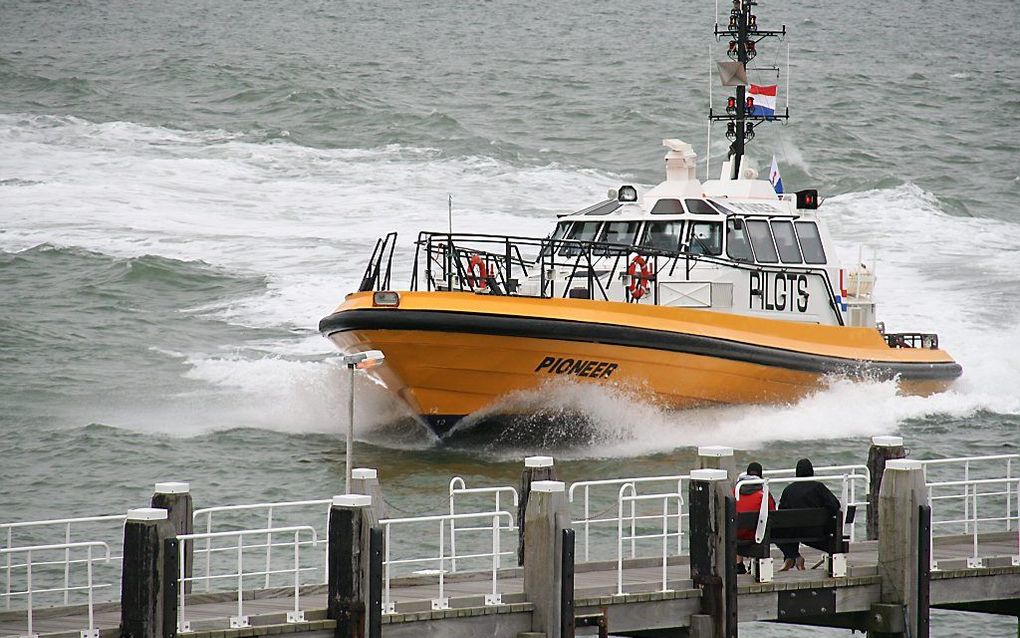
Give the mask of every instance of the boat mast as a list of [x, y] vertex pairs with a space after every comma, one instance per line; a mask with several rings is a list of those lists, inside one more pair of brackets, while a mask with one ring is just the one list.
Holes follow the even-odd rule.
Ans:
[[[726, 114], [715, 114], [710, 106], [709, 120], [714, 121], [727, 121], [726, 137], [731, 141], [728, 157], [731, 161], [731, 179], [737, 179], [747, 143], [754, 137], [754, 128], [763, 121], [784, 120], [789, 118], [788, 106], [785, 114], [761, 115], [752, 114], [754, 102], [746, 96], [745, 82], [737, 82], [735, 96], [727, 99]], [[739, 64], [745, 80], [747, 76], [747, 64], [757, 56], [757, 43], [769, 37], [784, 37], [786, 33], [785, 24], [780, 31], [758, 29], [756, 15], [751, 11], [758, 3], [754, 0], [734, 0], [727, 29], [720, 29], [718, 22], [715, 27], [716, 39], [729, 36], [728, 56]]]

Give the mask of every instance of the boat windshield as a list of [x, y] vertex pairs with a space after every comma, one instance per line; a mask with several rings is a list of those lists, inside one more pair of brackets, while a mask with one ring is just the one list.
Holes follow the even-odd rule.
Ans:
[[749, 220], [744, 223], [747, 229], [757, 262], [762, 263], [774, 263], [778, 262], [778, 255], [767, 220]]
[[689, 248], [690, 254], [717, 256], [722, 254], [722, 224], [718, 222], [693, 222], [692, 227]]
[[[625, 252], [636, 243], [638, 229], [641, 223], [637, 221], [619, 221], [605, 224], [598, 240], [599, 242], [617, 244], [623, 244], [629, 247], [622, 252]], [[619, 251], [613, 251], [608, 248], [604, 248], [601, 253], [606, 254]]]
[[726, 252], [729, 257], [736, 261], [753, 262], [754, 258], [745, 231], [742, 220], [738, 225], [737, 220], [729, 219], [727, 223]]
[[[587, 242], [591, 242], [595, 240], [602, 222], [598, 221], [575, 221], [565, 236], [565, 239]], [[566, 245], [559, 249], [560, 256], [574, 256], [579, 254], [583, 251], [576, 245]]]
[[655, 249], [678, 252], [680, 248], [680, 242], [682, 235], [683, 225], [683, 221], [665, 221], [661, 222], [647, 222], [641, 243], [641, 246]]
[[795, 224], [801, 247], [803, 251], [805, 262], [809, 264], [825, 264], [827, 260], [817, 227], [814, 222], [806, 221], [797, 221]]
[[571, 224], [569, 221], [564, 221], [557, 224], [554, 231], [550, 237], [548, 242], [543, 249], [541, 255], [544, 257], [550, 255], [552, 251], [558, 243], [559, 240], [564, 238]]
[[794, 231], [792, 222], [784, 220], [772, 220], [771, 225], [781, 261], [784, 263], [801, 264], [802, 260], [801, 254]]

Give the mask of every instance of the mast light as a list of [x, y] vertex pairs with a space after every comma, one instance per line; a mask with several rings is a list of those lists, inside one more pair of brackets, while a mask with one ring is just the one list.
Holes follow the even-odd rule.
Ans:
[[816, 189], [807, 189], [796, 192], [796, 208], [812, 210], [818, 208], [818, 197]]

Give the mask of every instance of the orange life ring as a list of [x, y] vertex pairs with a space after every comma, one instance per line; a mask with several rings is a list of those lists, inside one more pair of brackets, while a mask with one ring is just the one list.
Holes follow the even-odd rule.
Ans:
[[468, 265], [468, 273], [466, 279], [468, 284], [472, 287], [484, 290], [488, 288], [488, 271], [485, 263], [482, 259], [480, 255], [474, 254], [470, 259]]
[[644, 257], [640, 255], [636, 255], [631, 261], [627, 271], [630, 278], [628, 288], [631, 298], [637, 300], [645, 296], [649, 292], [652, 273], [652, 271]]

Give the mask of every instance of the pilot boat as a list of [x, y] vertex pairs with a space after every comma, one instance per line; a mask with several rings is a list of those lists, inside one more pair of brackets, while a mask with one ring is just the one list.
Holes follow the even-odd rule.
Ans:
[[751, 0], [734, 0], [727, 27], [715, 26], [716, 37], [728, 40], [730, 61], [718, 64], [724, 85], [734, 87], [723, 111], [709, 110], [709, 121], [724, 123], [731, 146], [716, 179], [698, 180], [693, 146], [676, 139], [665, 139], [665, 180], [644, 192], [630, 184], [611, 189], [606, 200], [559, 217], [552, 233], [546, 238], [424, 231], [416, 237], [409, 286], [392, 286], [395, 232], [377, 241], [358, 290], [319, 323], [319, 331], [345, 353], [381, 350], [386, 362], [368, 371], [438, 435], [443, 436], [467, 415], [497, 409], [505, 397], [539, 389], [554, 380], [623, 388], [671, 409], [731, 404], [791, 403], [822, 387], [832, 376], [897, 381], [903, 393], [927, 394], [943, 390], [963, 372], [931, 332], [889, 332], [876, 320], [875, 273], [859, 261], [847, 269], [839, 263], [816, 190], [783, 193], [772, 180], [760, 178], [746, 159], [745, 148], [759, 125], [789, 118], [775, 108], [775, 87], [747, 86], [745, 74], [761, 40], [784, 36], [786, 32], [759, 29]]

